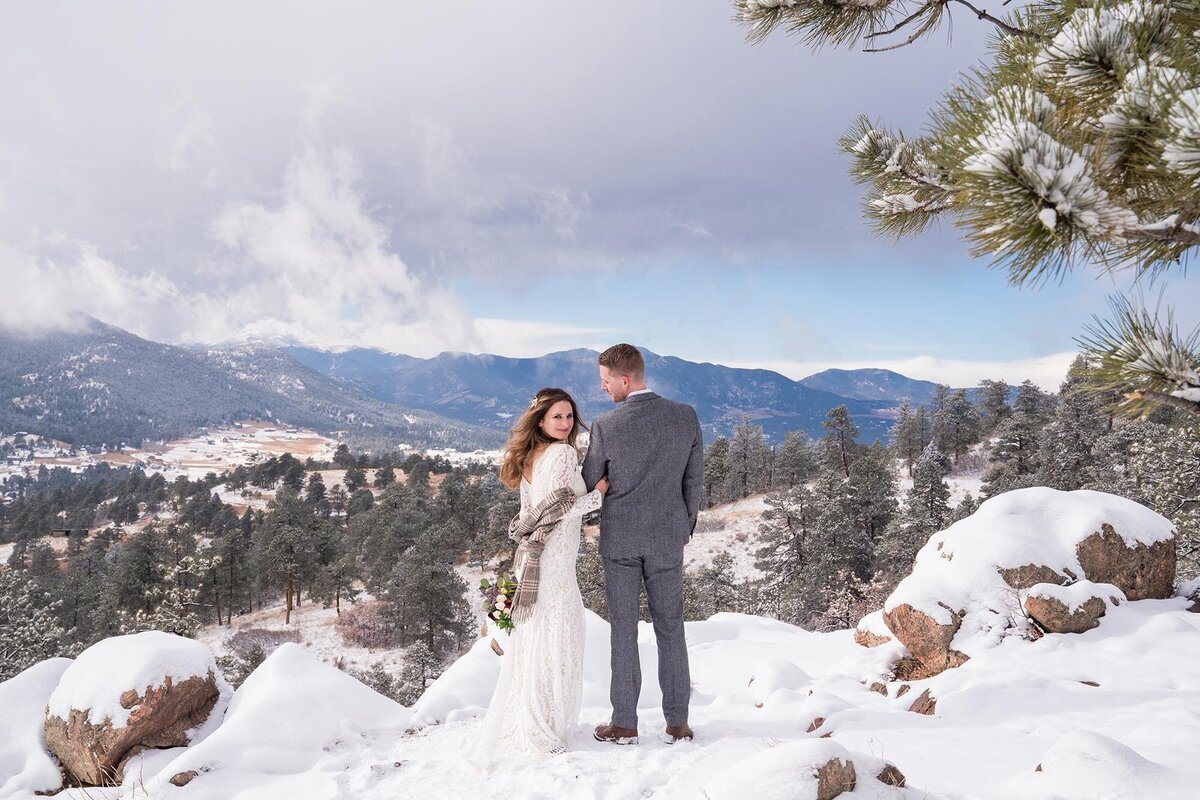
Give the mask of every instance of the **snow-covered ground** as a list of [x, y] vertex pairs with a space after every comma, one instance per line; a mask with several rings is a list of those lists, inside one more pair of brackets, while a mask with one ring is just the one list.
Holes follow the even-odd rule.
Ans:
[[[743, 797], [775, 798], [766, 754], [804, 751], [797, 743], [829, 738], [852, 753], [886, 758], [907, 776], [907, 789], [894, 789], [864, 778], [849, 798], [996, 799], [1195, 798], [1200, 775], [1200, 615], [1187, 613], [1183, 599], [1135, 601], [1110, 610], [1101, 627], [1080, 635], [1049, 635], [1035, 642], [1010, 638], [959, 667], [913, 685], [902, 698], [893, 682], [884, 696], [859, 681], [876, 672], [884, 648], [866, 649], [853, 644], [851, 632], [812, 633], [772, 620], [728, 613], [687, 625], [694, 689], [691, 718], [696, 741], [672, 746], [661, 743], [653, 631], [644, 623], [638, 631], [645, 679], [640, 707], [641, 745], [621, 748], [592, 741], [590, 727], [608, 720], [608, 625], [588, 613], [583, 710], [569, 751], [534, 767], [505, 766], [487, 773], [472, 755], [472, 745], [500, 667], [488, 635], [449, 668], [410, 711], [355, 687], [346, 676], [292, 645], [280, 649], [234, 694], [225, 723], [207, 739], [186, 749], [150, 752], [136, 759], [124, 790], [65, 790], [64, 799], [166, 797], [242, 800], [357, 798], [702, 798], [737, 784]], [[29, 695], [0, 721], [0, 766], [27, 764], [34, 775], [42, 754], [33, 722], [45, 700]], [[54, 675], [38, 673], [37, 680], [17, 678], [27, 695], [51, 692]], [[907, 709], [926, 688], [938, 701], [930, 717]], [[166, 778], [192, 768], [201, 773], [183, 789], [165, 785]], [[28, 780], [17, 789], [0, 788], [0, 797], [34, 800]], [[808, 733], [817, 716], [825, 723]]]
[[[250, 613], [234, 616], [232, 626], [207, 625], [199, 631], [197, 638], [210, 647], [218, 657], [229, 654], [228, 640], [238, 632], [256, 629], [293, 633], [299, 637], [297, 644], [323, 663], [333, 665], [340, 662], [345, 670], [368, 670], [377, 663], [394, 675], [398, 675], [403, 665], [403, 650], [399, 648], [365, 648], [344, 643], [337, 631], [337, 609], [325, 608], [318, 602], [313, 602], [306, 597], [303, 604], [292, 609], [290, 624], [284, 624], [285, 610], [282, 602]], [[367, 603], [374, 602], [370, 595], [360, 595], [359, 602]], [[354, 607], [344, 599], [341, 606], [344, 611]], [[478, 586], [478, 577], [473, 585]]]
[[734, 572], [740, 579], [761, 577], [761, 572], [755, 568], [755, 554], [760, 545], [759, 529], [766, 506], [763, 495], [755, 495], [744, 499], [701, 511], [696, 529], [691, 540], [685, 549], [685, 568], [691, 570], [705, 567], [711, 564], [714, 557], [722, 552], [727, 552], [734, 560]]

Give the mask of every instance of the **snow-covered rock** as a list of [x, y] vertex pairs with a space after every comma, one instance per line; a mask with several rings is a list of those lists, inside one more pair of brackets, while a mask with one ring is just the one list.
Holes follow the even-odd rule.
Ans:
[[1082, 633], [1098, 626], [1108, 607], [1118, 605], [1126, 599], [1124, 593], [1117, 587], [1111, 584], [1098, 584], [1085, 580], [1064, 586], [1052, 583], [1036, 584], [1029, 589], [1023, 601], [1024, 608], [1031, 618], [1049, 633]]
[[742, 800], [748, 796], [759, 800], [831, 800], [838, 797], [848, 800], [855, 797], [904, 797], [908, 795], [896, 787], [904, 786], [904, 776], [896, 766], [875, 757], [849, 751], [841, 745], [826, 739], [815, 739], [790, 742], [767, 748], [728, 767], [705, 785], [703, 796], [715, 800]]
[[1175, 565], [1174, 528], [1168, 519], [1133, 501], [1100, 492], [1086, 491], [1063, 492], [1041, 486], [1006, 493], [985, 501], [975, 513], [931, 537], [917, 555], [912, 573], [900, 582], [883, 607], [885, 624], [912, 656], [897, 667], [897, 678], [922, 679], [959, 665], [978, 652], [994, 646], [1007, 635], [1031, 636], [1032, 628], [1021, 607], [1021, 592], [1038, 583], [1065, 584], [1083, 579], [1116, 585], [1131, 600], [1172, 596]]
[[63, 674], [72, 663], [69, 658], [53, 658], [38, 663], [0, 685], [0, 766], [0, 798], [5, 798], [20, 790], [35, 792], [56, 790], [63, 784], [61, 772], [48, 751], [43, 730], [46, 704]]
[[143, 749], [184, 746], [193, 740], [220, 701], [230, 693], [209, 648], [191, 639], [155, 631], [108, 638], [89, 647], [66, 669], [48, 701], [44, 728], [46, 741], [67, 771], [85, 786], [118, 785], [122, 780], [125, 761]]
[[863, 617], [856, 627], [854, 637], [857, 644], [869, 648], [879, 646], [892, 640], [892, 635], [885, 622], [882, 610], [878, 610]]

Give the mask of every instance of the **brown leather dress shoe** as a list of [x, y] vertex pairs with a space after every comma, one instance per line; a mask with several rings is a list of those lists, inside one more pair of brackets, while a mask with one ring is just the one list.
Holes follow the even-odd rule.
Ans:
[[665, 733], [665, 743], [672, 744], [682, 741], [692, 741], [694, 734], [690, 726], [686, 724], [675, 726], [667, 726]]
[[638, 732], [636, 728], [627, 728], [610, 724], [595, 727], [594, 737], [597, 741], [614, 743], [620, 745], [629, 745], [638, 743]]

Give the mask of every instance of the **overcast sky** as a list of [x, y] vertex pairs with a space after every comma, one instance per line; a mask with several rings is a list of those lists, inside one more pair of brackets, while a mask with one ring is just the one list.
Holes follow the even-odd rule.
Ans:
[[[956, 74], [985, 56], [986, 27], [966, 15], [956, 18], [952, 46], [941, 37], [889, 54], [809, 50], [784, 36], [750, 47], [725, 0], [611, 0], [597, 5], [555, 2], [29, 3], [9, 7], [0, 38], [0, 273], [7, 289], [0, 324], [33, 330], [65, 325], [80, 311], [158, 341], [205, 344], [258, 338], [328, 347], [364, 346], [425, 356], [449, 349], [523, 356], [625, 340], [691, 360], [769, 367], [796, 378], [828, 366], [880, 366], [961, 385], [992, 375], [1056, 385], [1082, 326], [1127, 279], [1081, 274], [1039, 291], [1010, 289], [1003, 275], [970, 258], [952, 228], [898, 243], [874, 239], [859, 217], [860, 188], [851, 183], [834, 143], [860, 111], [915, 132]], [[1166, 285], [1190, 325], [1200, 301], [1195, 279]]]

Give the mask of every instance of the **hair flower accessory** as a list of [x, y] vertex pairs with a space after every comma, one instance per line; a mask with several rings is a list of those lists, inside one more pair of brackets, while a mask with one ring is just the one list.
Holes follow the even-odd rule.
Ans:
[[531, 409], [535, 408], [539, 401], [539, 396], [535, 395], [531, 401], [529, 407]]

